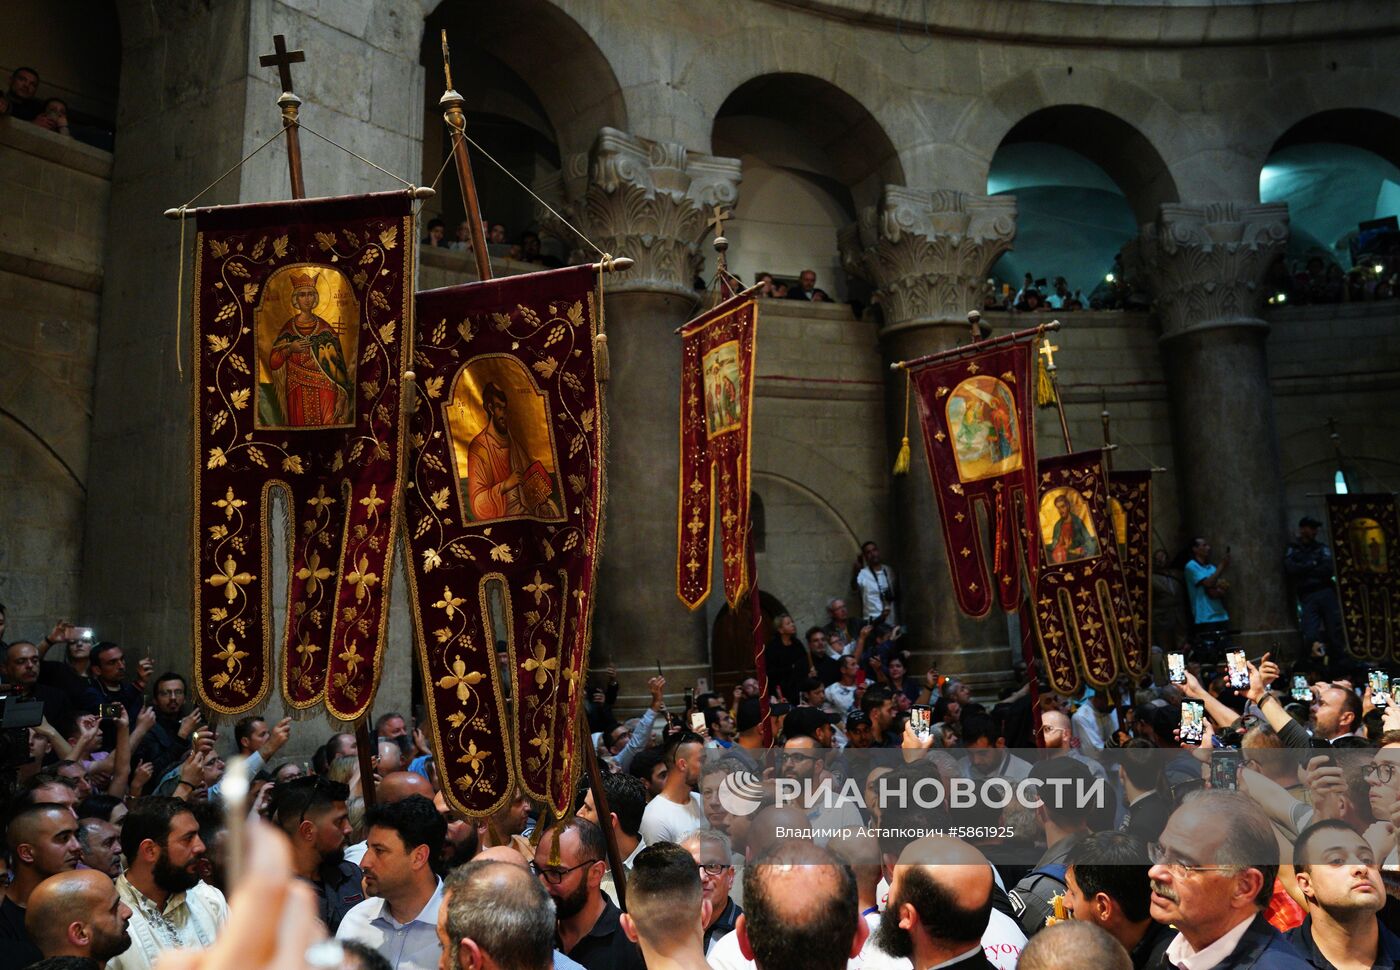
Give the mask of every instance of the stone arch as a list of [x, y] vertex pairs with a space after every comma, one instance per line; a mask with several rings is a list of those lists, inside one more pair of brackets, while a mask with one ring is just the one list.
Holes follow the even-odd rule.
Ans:
[[845, 517], [827, 499], [799, 481], [786, 476], [757, 470], [753, 471], [753, 490], [764, 502], [767, 549], [758, 559], [759, 585], [784, 601], [801, 628], [826, 621], [825, 604], [830, 597], [846, 594], [850, 578], [850, 564], [859, 548], [860, 538]]
[[804, 73], [769, 73], [750, 78], [727, 94], [715, 114], [710, 139], [714, 153], [741, 159], [745, 181], [734, 214], [731, 258], [737, 271], [746, 275], [765, 270], [790, 281], [807, 268], [817, 271], [819, 288], [840, 301], [848, 296], [836, 241], [837, 230], [855, 219], [859, 208], [874, 205], [886, 183], [900, 183], [904, 176], [895, 147], [877, 120], [859, 101], [833, 83]]
[[1156, 221], [1160, 204], [1181, 199], [1176, 166], [1195, 150], [1175, 110], [1158, 96], [1101, 69], [1060, 70], [1047, 68], [1021, 75], [996, 88], [974, 106], [948, 140], [963, 147], [980, 170], [975, 191], [985, 191], [986, 178], [997, 149], [1010, 140], [1050, 142], [1080, 153], [1102, 168], [1123, 190], [1140, 224]]
[[[426, 15], [421, 60], [427, 70], [430, 92], [441, 80], [440, 30], [447, 29], [458, 50], [477, 49], [488, 53], [525, 82], [543, 110], [557, 138], [559, 153], [565, 156], [587, 152], [600, 128], [608, 126], [628, 131], [628, 116], [622, 89], [611, 63], [577, 20], [548, 0], [518, 0], [508, 5], [481, 0], [442, 0]], [[434, 97], [429, 106], [430, 115], [436, 113]]]

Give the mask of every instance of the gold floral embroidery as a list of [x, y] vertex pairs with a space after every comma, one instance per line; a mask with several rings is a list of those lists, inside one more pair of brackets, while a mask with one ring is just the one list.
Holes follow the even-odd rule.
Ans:
[[344, 578], [355, 588], [356, 601], [362, 601], [368, 595], [370, 588], [378, 583], [379, 577], [374, 573], [368, 571], [369, 562], [367, 556], [362, 555], [356, 565], [356, 569]]
[[306, 565], [299, 569], [296, 576], [299, 580], [305, 581], [305, 591], [308, 596], [314, 594], [321, 582], [331, 577], [334, 573], [328, 568], [320, 565], [320, 552], [312, 551], [308, 557]]
[[224, 509], [227, 518], [231, 520], [236, 510], [245, 506], [248, 502], [236, 498], [231, 485], [227, 489], [226, 497], [211, 503], [214, 507]]
[[226, 599], [231, 603], [236, 600], [239, 588], [247, 585], [256, 580], [256, 576], [245, 571], [240, 572], [231, 554], [226, 560], [220, 573], [206, 578], [205, 582], [215, 588], [224, 587]]
[[554, 588], [553, 585], [543, 581], [540, 571], [536, 570], [533, 582], [526, 585], [523, 588], [525, 592], [534, 594], [536, 605], [540, 603], [544, 595]]
[[449, 587], [445, 586], [443, 594], [441, 599], [433, 604], [434, 607], [444, 609], [449, 619], [456, 615], [458, 609], [464, 602], [463, 598], [453, 596]]
[[553, 657], [546, 659], [547, 647], [542, 641], [537, 641], [534, 650], [534, 655], [523, 662], [523, 669], [527, 672], [534, 672], [536, 685], [541, 687], [548, 681], [550, 672], [557, 672], [559, 667], [559, 657]]
[[484, 674], [478, 671], [467, 671], [465, 661], [459, 657], [453, 661], [450, 675], [443, 676], [438, 682], [438, 686], [446, 691], [455, 688], [458, 702], [466, 703], [472, 693], [471, 688], [484, 679]]

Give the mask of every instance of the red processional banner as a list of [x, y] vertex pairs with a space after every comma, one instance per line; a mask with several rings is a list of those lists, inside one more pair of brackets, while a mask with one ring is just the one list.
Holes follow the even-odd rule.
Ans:
[[[604, 415], [595, 366], [597, 270], [584, 266], [420, 292], [417, 296], [418, 337], [413, 358], [418, 393], [410, 419], [410, 461], [405, 495], [411, 600], [436, 759], [445, 797], [457, 809], [471, 816], [489, 815], [508, 801], [517, 785], [560, 817], [570, 809], [578, 773], [582, 691], [590, 638], [596, 564], [603, 517]], [[506, 669], [498, 668], [497, 643], [505, 643]]]
[[1129, 613], [1126, 617], [1120, 616], [1120, 625], [1129, 625], [1135, 634], [1136, 649], [1129, 650], [1125, 640], [1123, 660], [1127, 673], [1135, 679], [1146, 673], [1150, 665], [1150, 647], [1149, 622], [1151, 614], [1151, 541], [1152, 531], [1151, 494], [1152, 472], [1146, 471], [1109, 471], [1109, 507], [1119, 561], [1125, 584], [1126, 595], [1125, 600]]
[[751, 294], [738, 294], [682, 327], [680, 462], [678, 523], [677, 594], [689, 609], [697, 609], [710, 593], [712, 525], [718, 511], [725, 596], [731, 609], [735, 609], [754, 584], [748, 547], [749, 529], [751, 434], [754, 352], [758, 319], [757, 302]]
[[1374, 661], [1397, 657], [1400, 649], [1400, 565], [1391, 553], [1400, 548], [1400, 519], [1395, 496], [1390, 494], [1327, 495], [1327, 509], [1343, 624], [1350, 652], [1359, 659]]
[[[910, 365], [927, 458], [942, 525], [945, 548], [958, 607], [970, 617], [986, 616], [997, 602], [1006, 612], [1016, 611], [1022, 598], [1019, 539], [1035, 535], [1036, 470], [1031, 345], [1023, 341], [918, 367]], [[993, 548], [988, 556], [976, 510], [980, 504], [993, 531]], [[1029, 575], [1035, 575], [1037, 544], [1026, 542], [1024, 551]]]
[[1140, 640], [1131, 620], [1132, 612], [1120, 564], [1110, 510], [1109, 489], [1099, 449], [1040, 460], [1035, 533], [1040, 553], [1034, 591], [1022, 613], [1022, 636], [1041, 658], [1045, 675], [1053, 690], [1066, 694], [1077, 692], [1083, 680], [1098, 688], [1112, 684], [1127, 665], [1124, 658], [1139, 656]]
[[333, 717], [353, 721], [368, 712], [379, 679], [385, 637], [388, 584], [399, 519], [396, 486], [404, 470], [400, 377], [406, 366], [416, 233], [406, 192], [199, 209], [194, 294], [193, 399], [193, 614], [194, 678], [200, 705], [231, 717], [262, 706], [273, 681], [270, 499], [278, 493], [287, 501], [289, 582], [281, 677], [285, 703], [296, 712], [323, 704]]

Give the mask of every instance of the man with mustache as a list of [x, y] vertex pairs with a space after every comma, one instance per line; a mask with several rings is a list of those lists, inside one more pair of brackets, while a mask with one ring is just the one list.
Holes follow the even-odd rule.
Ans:
[[151, 970], [160, 954], [173, 949], [208, 949], [229, 917], [227, 904], [221, 891], [201, 881], [199, 873], [206, 853], [197, 821], [187, 802], [175, 798], [155, 796], [138, 800], [123, 820], [121, 844], [128, 866], [117, 882], [117, 893], [132, 913], [128, 925], [132, 946], [108, 962], [108, 970]]
[[1177, 927], [1179, 932], [1165, 951], [1168, 965], [1187, 970], [1247, 970], [1303, 970], [1310, 965], [1261, 915], [1270, 898], [1279, 864], [1279, 852], [1273, 829], [1264, 813], [1248, 796], [1225, 790], [1193, 791], [1171, 817], [1159, 841], [1149, 846], [1151, 895], [1150, 912], [1154, 920]]
[[1309, 912], [1302, 925], [1287, 933], [1288, 940], [1316, 967], [1325, 970], [1346, 966], [1393, 966], [1400, 961], [1400, 939], [1380, 922], [1378, 916], [1386, 897], [1376, 856], [1363, 837], [1339, 820], [1324, 820], [1311, 825], [1296, 839], [1293, 855], [1298, 884]]

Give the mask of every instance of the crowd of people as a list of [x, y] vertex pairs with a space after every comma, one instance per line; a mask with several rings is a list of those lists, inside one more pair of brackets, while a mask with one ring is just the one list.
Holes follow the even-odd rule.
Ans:
[[[527, 230], [518, 235], [514, 243], [508, 242], [506, 226], [498, 222], [491, 222], [483, 217], [483, 232], [490, 255], [553, 268], [563, 265], [561, 259], [541, 250], [541, 238], [537, 232]], [[421, 241], [424, 246], [428, 246], [466, 252], [472, 249], [471, 228], [469, 222], [464, 219], [459, 222], [451, 237], [448, 237], [446, 225], [442, 219], [434, 218], [428, 222], [426, 231]]]
[[1380, 247], [1346, 271], [1332, 258], [1315, 253], [1299, 265], [1290, 268], [1287, 263], [1280, 261], [1274, 278], [1275, 290], [1270, 299], [1276, 305], [1280, 302], [1299, 305], [1374, 302], [1395, 299], [1400, 293], [1400, 235], [1392, 233]]
[[[871, 541], [852, 565], [852, 597], [828, 602], [828, 622], [799, 634], [791, 616], [775, 620], [767, 690], [752, 676], [722, 695], [702, 679], [671, 709], [664, 672], [649, 680], [650, 704], [639, 717], [617, 718], [615, 672], [591, 674], [585, 710], [601, 768], [599, 787], [581, 782], [571, 818], [555, 821], [518, 790], [483, 820], [458, 815], [444, 795], [428, 727], [393, 711], [373, 719], [372, 779], [364, 777], [355, 734], [333, 733], [305, 761], [285, 758], [295, 725], [246, 716], [224, 733], [205, 723], [184, 678], [62, 621], [36, 642], [13, 637], [0, 610], [7, 723], [34, 708], [35, 727], [6, 730], [5, 887], [0, 902], [0, 965], [75, 970], [274, 965], [406, 970], [471, 967], [825, 968], [1314, 967], [1391, 966], [1400, 955], [1400, 898], [1391, 899], [1385, 873], [1400, 871], [1400, 702], [1379, 674], [1331, 656], [1330, 551], [1307, 518], [1282, 558], [1320, 652], [1284, 669], [1272, 656], [1234, 659], [1223, 595], [1229, 563], [1199, 538], [1178, 573], [1186, 623], [1153, 625], [1164, 659], [1145, 675], [1062, 699], [1023, 666], [994, 702], [935, 669], [911, 672], [895, 574]], [[950, 791], [956, 784], [1034, 786], [1039, 800], [890, 801], [885, 794], [930, 782]], [[251, 785], [226, 793], [226, 756], [241, 755]], [[1070, 786], [1097, 788], [1090, 807], [1069, 799]]]

